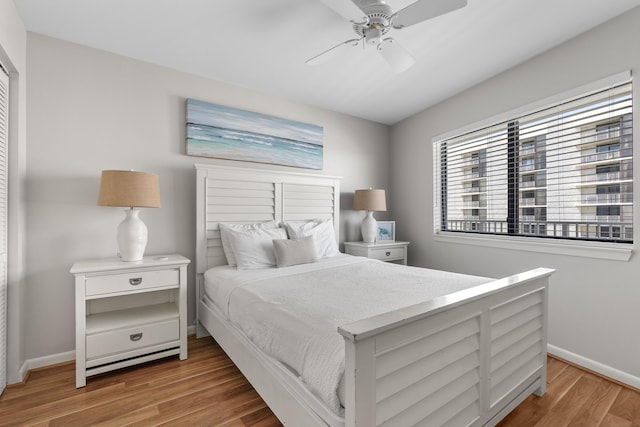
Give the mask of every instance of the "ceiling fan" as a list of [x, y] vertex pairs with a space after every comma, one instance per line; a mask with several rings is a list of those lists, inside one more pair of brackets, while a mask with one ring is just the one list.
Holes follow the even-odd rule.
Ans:
[[354, 30], [358, 37], [345, 41], [322, 52], [306, 61], [310, 66], [327, 61], [337, 53], [347, 47], [357, 46], [362, 42], [362, 46], [374, 46], [395, 72], [403, 72], [416, 62], [411, 54], [400, 45], [395, 39], [386, 36], [393, 29], [401, 29], [427, 20], [463, 7], [467, 5], [467, 0], [419, 0], [396, 12], [383, 0], [320, 0], [326, 5], [351, 22]]

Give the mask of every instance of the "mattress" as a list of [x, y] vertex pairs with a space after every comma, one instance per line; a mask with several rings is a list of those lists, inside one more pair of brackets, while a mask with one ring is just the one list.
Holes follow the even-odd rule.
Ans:
[[227, 266], [215, 267], [205, 272], [205, 293], [225, 316], [267, 355], [281, 362], [296, 373], [312, 393], [320, 399], [335, 415], [342, 416], [344, 412], [339, 391], [344, 371], [344, 339], [336, 330], [339, 326], [489, 282], [494, 279], [398, 265], [349, 255], [340, 255], [314, 263], [282, 268], [242, 270]]

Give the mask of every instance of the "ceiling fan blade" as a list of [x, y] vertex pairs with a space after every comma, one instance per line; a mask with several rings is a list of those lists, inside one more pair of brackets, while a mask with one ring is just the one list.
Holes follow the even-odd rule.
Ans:
[[452, 11], [467, 6], [467, 0], [419, 0], [394, 14], [393, 21], [393, 27], [397, 29], [410, 26]]
[[349, 21], [358, 22], [362, 22], [366, 21], [367, 14], [360, 9], [352, 0], [319, 0], [323, 3], [328, 7], [332, 9], [339, 14]]
[[313, 57], [304, 62], [309, 65], [316, 65], [327, 62], [338, 55], [340, 51], [342, 51], [344, 46], [352, 47], [350, 46], [355, 46], [363, 39], [352, 39], [341, 43], [328, 49]]
[[398, 73], [405, 71], [413, 65], [415, 61], [411, 54], [392, 38], [386, 38], [378, 46], [378, 50], [394, 71]]

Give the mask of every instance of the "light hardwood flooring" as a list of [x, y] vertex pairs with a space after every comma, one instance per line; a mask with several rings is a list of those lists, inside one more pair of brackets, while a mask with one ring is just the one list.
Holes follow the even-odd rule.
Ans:
[[[179, 426], [223, 426], [234, 427], [253, 426], [257, 427], [280, 426], [279, 422], [221, 349], [211, 338], [197, 339], [191, 336], [189, 340], [189, 358], [183, 362], [174, 357], [89, 378], [86, 388], [75, 389], [75, 364], [70, 363], [34, 370], [24, 384], [10, 386], [0, 398], [0, 426], [122, 426], [126, 425], [139, 426], [164, 425]], [[524, 426], [593, 426], [640, 427], [640, 393], [613, 383], [559, 360], [549, 357], [548, 362], [548, 391], [542, 398], [531, 396], [498, 425], [501, 427]]]

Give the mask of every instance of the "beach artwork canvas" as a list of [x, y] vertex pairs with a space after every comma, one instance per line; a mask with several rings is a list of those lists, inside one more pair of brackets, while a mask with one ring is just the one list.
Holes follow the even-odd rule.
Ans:
[[312, 169], [323, 169], [323, 127], [275, 117], [268, 115], [191, 99], [187, 99], [187, 155], [282, 165]]

